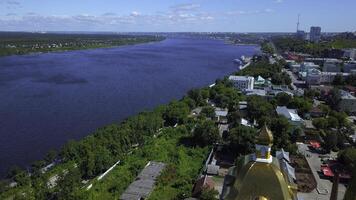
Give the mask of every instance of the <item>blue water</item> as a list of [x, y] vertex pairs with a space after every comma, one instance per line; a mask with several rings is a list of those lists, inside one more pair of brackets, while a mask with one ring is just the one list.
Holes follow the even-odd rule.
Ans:
[[119, 122], [125, 118], [141, 111], [154, 108], [156, 106], [182, 97], [189, 89], [208, 85], [237, 69], [232, 60], [243, 55], [252, 55], [260, 50], [255, 46], [234, 46], [225, 44], [221, 41], [213, 40], [183, 39], [168, 39], [161, 42], [114, 48], [86, 50], [4, 57], [0, 58], [0, 175], [4, 174], [7, 168], [13, 165], [25, 166], [36, 160], [40, 159], [51, 149], [59, 149], [68, 139], [80, 139], [91, 133], [97, 128], [115, 122]]

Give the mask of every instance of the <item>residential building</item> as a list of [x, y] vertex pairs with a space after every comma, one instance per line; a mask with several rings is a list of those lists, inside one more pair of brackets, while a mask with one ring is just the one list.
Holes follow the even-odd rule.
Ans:
[[356, 62], [347, 62], [349, 63], [344, 63], [344, 68], [343, 66], [344, 72], [348, 73], [355, 72], [356, 68]]
[[226, 124], [227, 122], [228, 109], [225, 109], [216, 107], [215, 110], [215, 115], [216, 121], [222, 124]]
[[340, 100], [338, 104], [338, 109], [341, 111], [349, 113], [356, 113], [356, 97], [352, 95], [348, 92], [344, 90], [340, 90], [341, 99]]
[[289, 109], [285, 106], [277, 106], [276, 111], [278, 115], [286, 117], [293, 125], [297, 126], [301, 126], [303, 122], [303, 119], [300, 117], [295, 109]]
[[298, 30], [296, 33], [296, 36], [297, 38], [305, 40], [306, 38], [307, 33], [306, 35], [305, 31], [302, 30]]
[[339, 72], [341, 71], [341, 67], [336, 63], [330, 62], [325, 62], [322, 70], [324, 71], [322, 72]]
[[344, 52], [344, 57], [351, 58], [349, 59], [356, 60], [356, 48], [352, 49], [345, 49]]
[[316, 27], [314, 26], [310, 28], [310, 41], [313, 42], [318, 43], [321, 39], [321, 27]]
[[320, 70], [313, 68], [315, 69], [309, 69], [307, 72], [306, 79], [305, 77], [306, 81], [305, 79], [307, 85], [319, 85], [321, 82], [321, 74]]
[[229, 79], [233, 84], [235, 88], [236, 88], [243, 91], [244, 90], [253, 90], [254, 88], [254, 77], [248, 76], [230, 76]]

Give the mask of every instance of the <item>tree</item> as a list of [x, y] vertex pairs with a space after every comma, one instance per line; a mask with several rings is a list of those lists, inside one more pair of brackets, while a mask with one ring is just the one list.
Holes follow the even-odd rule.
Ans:
[[280, 92], [282, 93], [278, 93], [276, 96], [277, 104], [280, 106], [288, 106], [292, 100], [292, 99], [291, 95], [287, 94], [288, 93]]
[[346, 148], [346, 149], [339, 152], [338, 155], [338, 160], [346, 166], [347, 166], [347, 168], [351, 170], [352, 169], [356, 167], [356, 149], [354, 148]]
[[209, 120], [203, 120], [205, 121], [200, 121], [196, 126], [193, 133], [193, 136], [196, 143], [197, 144], [201, 146], [205, 146], [216, 143], [216, 142], [220, 141], [221, 138], [220, 138], [218, 129], [214, 122]]
[[333, 131], [329, 131], [331, 132], [327, 132], [325, 137], [324, 138], [325, 143], [324, 144], [324, 148], [328, 151], [330, 151], [336, 148], [337, 148], [337, 144], [338, 138], [337, 133]]
[[238, 154], [246, 155], [247, 154], [253, 152], [255, 143], [255, 139], [257, 134], [256, 130], [253, 128], [248, 127], [244, 126], [238, 126], [238, 127], [231, 129], [228, 136], [229, 146], [232, 150], [234, 152]]
[[324, 118], [314, 118], [312, 122], [314, 126], [318, 129], [326, 129], [328, 126], [328, 121]]
[[187, 117], [187, 116], [189, 113], [189, 107], [185, 103], [176, 101], [174, 101], [168, 105], [163, 115], [165, 120], [166, 120], [166, 123], [171, 126], [175, 125], [176, 123], [180, 124], [184, 122]]
[[285, 148], [289, 145], [290, 141], [291, 131], [291, 125], [288, 120], [287, 118], [279, 116], [280, 117], [274, 118], [272, 119], [271, 124], [270, 126], [274, 136], [274, 147], [279, 148]]
[[342, 75], [338, 74], [337, 74], [334, 79], [333, 81], [333, 85], [342, 86], [340, 85], [345, 85], [345, 81]]
[[288, 107], [295, 109], [297, 109], [299, 114], [302, 115], [309, 112], [310, 111], [312, 107], [312, 103], [307, 99], [300, 97], [294, 97], [292, 101], [290, 103]]
[[330, 95], [328, 97], [328, 103], [333, 109], [337, 109], [337, 107], [341, 99], [341, 95], [339, 90], [337, 88], [333, 88], [330, 92]]
[[211, 189], [206, 187], [204, 188], [203, 188], [202, 192], [199, 198], [201, 200], [218, 200], [217, 195], [218, 197], [219, 193], [217, 190], [213, 189]]
[[213, 119], [215, 116], [215, 111], [214, 107], [210, 106], [206, 106], [202, 108], [201, 114], [205, 115], [205, 117]]
[[258, 96], [252, 96], [247, 99], [247, 108], [248, 116], [251, 121], [255, 119], [257, 120], [259, 124], [261, 124], [260, 122], [262, 118], [262, 117], [266, 116], [270, 117], [274, 115], [274, 107], [267, 101], [263, 98]]

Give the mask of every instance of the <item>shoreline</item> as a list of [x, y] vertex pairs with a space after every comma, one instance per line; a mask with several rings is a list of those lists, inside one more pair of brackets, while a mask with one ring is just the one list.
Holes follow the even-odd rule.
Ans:
[[30, 52], [22, 54], [16, 54], [4, 55], [0, 55], [0, 58], [15, 56], [20, 56], [33, 55], [37, 55], [51, 53], [72, 52], [70, 51], [74, 51], [88, 50], [99, 49], [103, 49], [118, 48], [132, 46], [144, 44], [153, 44], [159, 42], [165, 41], [168, 38], [163, 38], [162, 40], [150, 41], [145, 42], [141, 42], [130, 44], [117, 45], [96, 47], [81, 48], [67, 49], [61, 49], [50, 51], [38, 51]]

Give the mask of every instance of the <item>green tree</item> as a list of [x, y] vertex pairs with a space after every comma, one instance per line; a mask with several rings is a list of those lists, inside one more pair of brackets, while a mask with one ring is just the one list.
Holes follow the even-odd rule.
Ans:
[[286, 93], [282, 92], [280, 94], [279, 92], [276, 96], [277, 104], [280, 106], [288, 106], [292, 100], [292, 96]]
[[196, 143], [202, 146], [204, 146], [216, 143], [216, 142], [220, 141], [221, 138], [220, 138], [218, 129], [214, 122], [209, 120], [205, 120], [199, 122], [194, 129], [193, 136], [194, 134], [194, 139]]
[[263, 117], [269, 117], [274, 116], [274, 108], [272, 104], [271, 104], [263, 98], [258, 96], [252, 96], [247, 99], [247, 109], [248, 117], [252, 122], [255, 118], [259, 124], [264, 124], [262, 123], [261, 122]]
[[202, 108], [201, 114], [202, 114], [206, 117], [213, 119], [215, 116], [215, 111], [214, 107], [210, 106], [206, 106]]
[[176, 124], [176, 123], [181, 124], [185, 121], [189, 113], [189, 106], [182, 102], [174, 101], [168, 105], [163, 115], [165, 120], [167, 124], [172, 126]]
[[290, 143], [291, 129], [291, 125], [288, 120], [284, 117], [278, 117], [272, 119], [271, 124], [270, 126], [274, 136], [274, 147], [278, 149], [283, 148], [287, 148]]
[[246, 155], [247, 154], [253, 152], [255, 143], [255, 139], [257, 134], [256, 130], [253, 128], [248, 127], [244, 126], [239, 126], [235, 128], [234, 128], [229, 131], [228, 141], [230, 142], [229, 145], [232, 151], [238, 154]]
[[217, 195], [218, 197], [219, 193], [217, 190], [208, 188], [203, 188], [202, 192], [199, 198], [201, 200], [218, 200]]

